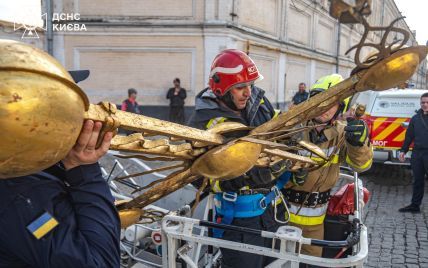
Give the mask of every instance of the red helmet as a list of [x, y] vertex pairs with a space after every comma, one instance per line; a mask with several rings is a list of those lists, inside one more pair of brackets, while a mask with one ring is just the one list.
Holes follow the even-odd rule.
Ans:
[[238, 84], [252, 82], [263, 79], [263, 77], [259, 72], [253, 60], [246, 54], [240, 50], [232, 49], [228, 49], [219, 53], [215, 58], [211, 66], [211, 71], [209, 77], [209, 86], [217, 96], [223, 96], [232, 87]]

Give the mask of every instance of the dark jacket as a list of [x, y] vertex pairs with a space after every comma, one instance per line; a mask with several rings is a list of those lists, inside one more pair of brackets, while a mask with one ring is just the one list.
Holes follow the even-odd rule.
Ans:
[[141, 112], [138, 103], [136, 101], [132, 101], [129, 99], [127, 99], [123, 101], [121, 108], [122, 111], [125, 111], [137, 114], [141, 114]]
[[[65, 171], [58, 166], [54, 166], [43, 172], [27, 176], [0, 180], [0, 267], [119, 267], [120, 253], [119, 243], [120, 239], [120, 222], [114, 205], [114, 201], [107, 184], [101, 175], [101, 171], [98, 164], [81, 166]], [[59, 224], [38, 240], [27, 227], [36, 221], [40, 216], [47, 212], [53, 216]]]
[[170, 106], [174, 107], [179, 106], [184, 106], [184, 101], [187, 96], [186, 91], [184, 88], [180, 88], [180, 90], [178, 94], [176, 95], [174, 95], [175, 88], [170, 88], [167, 93], [166, 99], [170, 99]]
[[302, 102], [307, 100], [309, 97], [309, 93], [306, 91], [305, 91], [302, 93], [298, 92], [294, 95], [292, 99], [293, 103], [294, 104], [296, 105]]
[[[272, 119], [275, 113], [274, 108], [264, 95], [264, 91], [261, 89], [254, 86], [253, 85], [251, 98], [248, 100], [246, 108], [238, 115], [231, 110], [218, 104], [217, 98], [211, 90], [207, 88], [202, 91], [196, 96], [195, 105], [195, 111], [189, 121], [189, 125], [201, 129], [207, 129], [207, 126], [211, 119], [223, 117], [228, 121], [238, 122], [253, 127], [258, 126]], [[220, 187], [222, 191], [236, 191], [245, 186], [250, 186], [250, 188], [266, 188], [271, 187], [274, 183], [272, 182], [271, 173], [269, 168], [253, 168], [244, 175], [234, 179], [220, 182]], [[239, 133], [238, 136], [242, 136], [247, 133]]]
[[[421, 108], [417, 113], [417, 114], [412, 117], [409, 123], [406, 133], [404, 142], [401, 151], [408, 152], [410, 144], [414, 141], [414, 149], [412, 149], [416, 151], [421, 150], [428, 150], [428, 115], [423, 114], [423, 110]], [[422, 122], [423, 119], [427, 127]]]

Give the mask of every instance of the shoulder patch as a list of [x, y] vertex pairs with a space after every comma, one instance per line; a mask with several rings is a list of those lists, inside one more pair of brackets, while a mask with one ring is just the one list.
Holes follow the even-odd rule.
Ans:
[[57, 220], [48, 212], [45, 212], [27, 226], [27, 230], [28, 230], [34, 235], [36, 239], [40, 239], [41, 238], [51, 231], [59, 224]]

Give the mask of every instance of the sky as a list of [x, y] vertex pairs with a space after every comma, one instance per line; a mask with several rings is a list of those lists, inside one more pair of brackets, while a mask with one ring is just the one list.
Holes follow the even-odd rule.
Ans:
[[428, 40], [428, 0], [395, 0], [396, 5], [402, 13], [402, 15], [407, 17], [405, 19], [407, 23], [411, 30], [416, 30], [416, 38], [419, 45], [425, 45]]
[[7, 0], [0, 0], [0, 21], [5, 21], [11, 23], [16, 23], [17, 27], [21, 25], [25, 25], [28, 27], [34, 26], [43, 27], [43, 21], [41, 17], [41, 0], [13, 0], [15, 1]]

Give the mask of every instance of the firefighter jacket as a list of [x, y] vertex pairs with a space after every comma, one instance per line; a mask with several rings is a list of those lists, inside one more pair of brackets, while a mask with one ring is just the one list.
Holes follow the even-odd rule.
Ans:
[[[339, 177], [339, 172], [340, 164], [347, 164], [358, 173], [369, 169], [372, 163], [373, 153], [371, 145], [367, 139], [363, 146], [359, 147], [348, 144], [345, 139], [345, 130], [346, 122], [342, 121], [336, 121], [319, 133], [315, 129], [306, 131], [302, 133], [303, 140], [310, 141], [320, 147], [329, 158], [330, 160], [319, 169], [309, 172], [306, 181], [301, 187], [290, 182], [285, 187], [285, 199], [289, 202], [290, 218], [290, 223], [299, 227], [303, 230], [303, 236], [312, 238], [323, 239], [324, 232], [323, 223], [326, 213], [328, 205], [328, 199], [324, 202], [319, 202], [322, 195], [329, 195], [330, 189], [334, 187]], [[316, 250], [310, 250], [315, 247], [308, 247], [304, 246], [302, 252], [312, 255], [320, 256], [321, 252], [321, 247]], [[300, 151], [302, 155], [307, 156], [316, 161], [322, 159], [305, 151]], [[300, 197], [306, 194], [306, 199], [311, 201], [305, 204]], [[312, 122], [308, 122], [307, 125], [312, 125]], [[286, 194], [291, 192], [292, 194]]]
[[[232, 110], [219, 104], [216, 96], [211, 89], [207, 88], [202, 91], [196, 96], [195, 105], [195, 111], [189, 120], [189, 125], [201, 129], [209, 129], [220, 123], [227, 121], [232, 121], [241, 123], [245, 125], [254, 127], [262, 124], [268, 121], [274, 117], [276, 113], [272, 105], [264, 95], [264, 91], [258, 87], [252, 86], [251, 96], [247, 103], [246, 108], [238, 115]], [[216, 182], [212, 187], [215, 192], [230, 191], [234, 192], [245, 187], [253, 188], [269, 188], [274, 185], [272, 178], [271, 173], [269, 168], [257, 168], [255, 167], [242, 176], [228, 181]], [[224, 135], [228, 138], [236, 138], [231, 136]], [[240, 133], [240, 137], [247, 133]]]
[[[308, 176], [304, 184], [300, 187], [289, 182], [284, 188], [291, 189], [300, 192], [313, 193], [317, 194], [327, 192], [334, 187], [339, 177], [339, 165], [346, 163], [357, 172], [361, 172], [367, 170], [371, 167], [373, 156], [372, 146], [368, 140], [361, 147], [349, 145], [345, 139], [345, 130], [346, 122], [342, 121], [335, 121], [333, 125], [329, 126], [319, 133], [315, 129], [307, 131], [303, 133], [303, 140], [309, 141], [315, 144], [322, 149], [327, 156], [329, 156], [329, 161], [320, 168], [316, 170], [309, 172]], [[302, 225], [315, 225], [323, 223], [324, 218], [327, 210], [327, 203], [313, 207], [309, 207], [293, 202], [295, 200], [288, 200], [290, 204], [291, 208], [290, 222]], [[301, 151], [300, 154], [307, 156], [316, 161], [320, 161], [320, 158], [305, 151]], [[311, 122], [307, 122], [308, 125], [314, 124]]]

